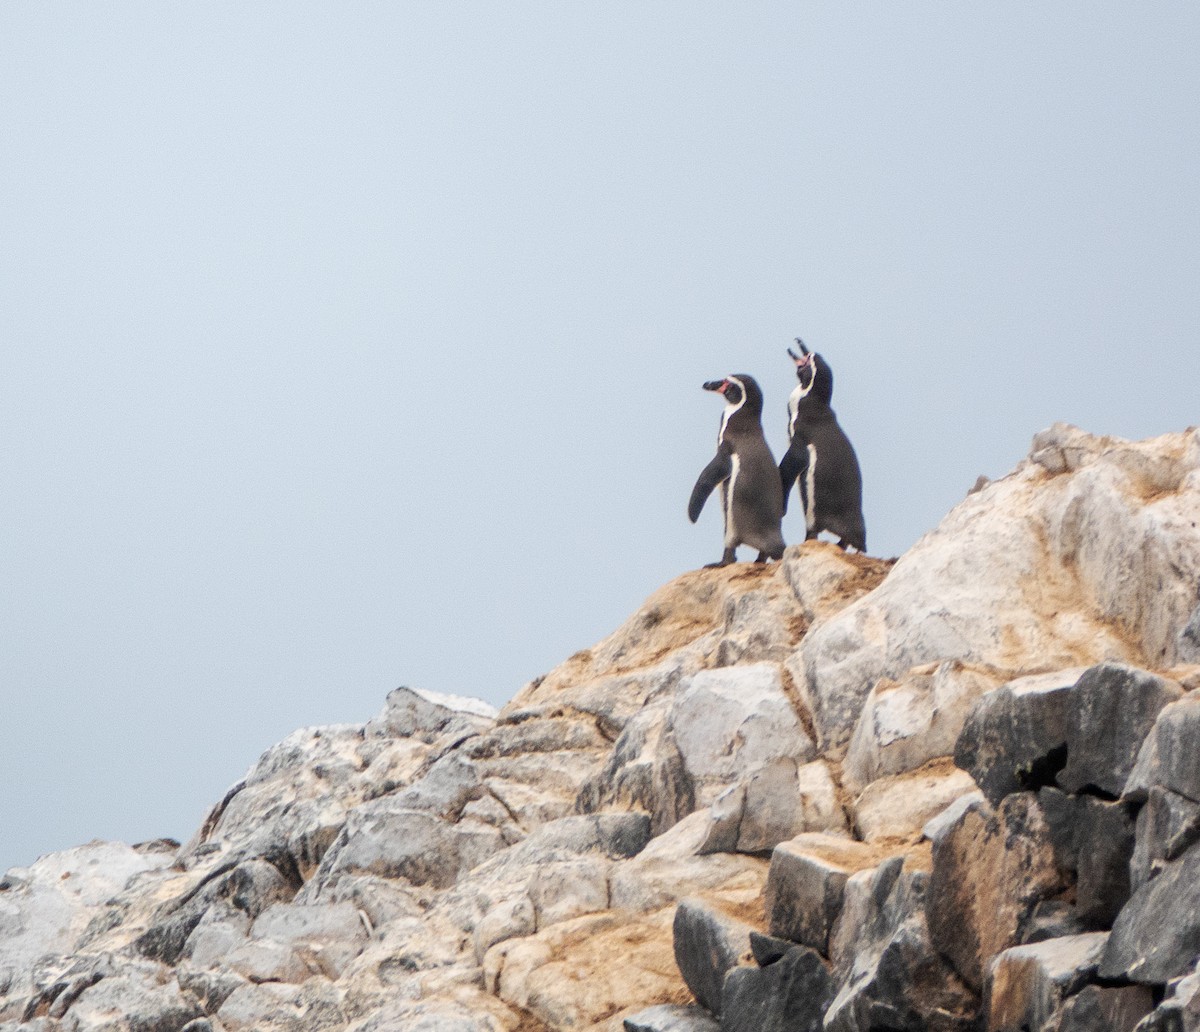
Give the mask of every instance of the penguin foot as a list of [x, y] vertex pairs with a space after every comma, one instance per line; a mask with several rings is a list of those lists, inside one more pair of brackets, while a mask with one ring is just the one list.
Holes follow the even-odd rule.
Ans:
[[721, 568], [732, 564], [736, 561], [735, 548], [729, 548], [724, 551], [721, 561], [705, 565], [704, 569], [710, 569]]
[[768, 561], [768, 556], [766, 552], [760, 551], [758, 555], [754, 561], [755, 564], [764, 564]]

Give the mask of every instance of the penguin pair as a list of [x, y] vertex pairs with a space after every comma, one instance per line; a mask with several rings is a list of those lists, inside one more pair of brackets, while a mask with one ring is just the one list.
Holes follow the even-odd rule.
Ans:
[[798, 484], [806, 522], [806, 540], [816, 538], [823, 529], [839, 537], [839, 547], [866, 551], [865, 525], [861, 507], [861, 474], [854, 451], [830, 406], [833, 384], [831, 369], [819, 354], [812, 353], [798, 337], [799, 356], [789, 348], [799, 382], [789, 398], [789, 447], [778, 469], [761, 427], [763, 395], [755, 379], [744, 373], [705, 383], [703, 389], [722, 394], [726, 403], [718, 436], [717, 453], [697, 479], [688, 507], [689, 519], [695, 523], [712, 489], [720, 485], [725, 527], [724, 553], [713, 568], [733, 563], [738, 544], [759, 548], [758, 563], [781, 558], [785, 547], [780, 526], [793, 484]]

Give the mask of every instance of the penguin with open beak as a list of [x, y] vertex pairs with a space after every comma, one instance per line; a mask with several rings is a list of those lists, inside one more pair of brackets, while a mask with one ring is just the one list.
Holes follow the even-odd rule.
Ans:
[[805, 515], [807, 541], [813, 539], [823, 530], [837, 537], [840, 548], [851, 546], [861, 552], [866, 552], [866, 531], [862, 508], [862, 477], [855, 450], [839, 424], [832, 408], [833, 373], [822, 356], [809, 350], [801, 339], [795, 338], [800, 354], [788, 348], [799, 381], [789, 397], [789, 448], [779, 466], [785, 513], [792, 486], [797, 484]]

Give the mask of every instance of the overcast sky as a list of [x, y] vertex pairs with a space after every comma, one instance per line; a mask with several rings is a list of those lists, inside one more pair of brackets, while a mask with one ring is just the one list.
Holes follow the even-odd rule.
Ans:
[[[505, 702], [522, 684], [613, 629], [661, 582], [720, 556], [719, 506], [690, 526], [684, 511], [693, 481], [712, 455], [721, 405], [700, 383], [735, 371], [755, 374], [766, 393], [768, 438], [778, 454], [786, 442], [786, 398], [795, 379], [784, 348], [800, 334], [836, 371], [835, 407], [862, 460], [870, 552], [896, 556], [937, 523], [978, 477], [1008, 472], [1038, 429], [1062, 419], [1094, 431], [1139, 438], [1200, 423], [1200, 5], [1192, 3], [568, 3], [78, 3], [8, 0], [0, 12], [0, 871], [93, 838], [186, 837], [264, 748], [301, 725], [367, 720], [400, 683]], [[790, 542], [804, 537], [795, 505], [783, 529]]]

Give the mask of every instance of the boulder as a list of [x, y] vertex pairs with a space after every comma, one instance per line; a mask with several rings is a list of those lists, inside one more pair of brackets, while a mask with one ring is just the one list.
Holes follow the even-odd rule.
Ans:
[[1140, 986], [1106, 987], [1088, 985], [1065, 1001], [1060, 1012], [1055, 1032], [1132, 1032], [1153, 1007], [1153, 996], [1148, 988]]
[[1135, 1032], [1196, 1032], [1200, 1027], [1200, 974], [1194, 970], [1183, 976], [1173, 980], [1167, 988], [1163, 1001], [1136, 1026]]
[[880, 1028], [921, 1030], [925, 1032], [966, 1032], [973, 1028], [979, 1001], [932, 946], [925, 917], [926, 872], [905, 869], [903, 857], [892, 857], [874, 869], [854, 874], [846, 884], [845, 901], [830, 943], [838, 992], [827, 1011], [824, 1028], [830, 1032], [868, 1032]]
[[149, 973], [137, 972], [102, 979], [80, 995], [63, 1015], [61, 1026], [63, 1032], [164, 1032], [171, 1029], [179, 1029], [203, 1015], [197, 1004], [183, 995], [174, 980], [161, 983]]
[[700, 671], [682, 685], [670, 711], [669, 723], [685, 769], [696, 786], [696, 803], [707, 806], [726, 786], [739, 782], [779, 760], [791, 760], [800, 765], [815, 757], [815, 746], [807, 734], [784, 687], [780, 667], [767, 662], [744, 666]]
[[1089, 933], [1009, 948], [996, 956], [989, 966], [986, 1001], [988, 1032], [1022, 1032], [1027, 1029], [1044, 1029], [1059, 1014], [1065, 1000], [1095, 978], [1107, 939], [1106, 933]]
[[624, 1032], [720, 1032], [720, 1023], [701, 1007], [664, 1004], [647, 1008], [625, 1018], [623, 1022]]
[[347, 874], [368, 874], [386, 878], [402, 878], [411, 884], [443, 888], [453, 885], [460, 873], [477, 865], [505, 846], [502, 834], [493, 827], [468, 819], [454, 825], [427, 811], [401, 808], [396, 800], [384, 797], [352, 810], [344, 828], [325, 856], [314, 880], [322, 887]]
[[0, 1003], [6, 993], [14, 996], [32, 989], [31, 974], [40, 957], [70, 953], [85, 932], [98, 907], [132, 883], [155, 877], [173, 861], [173, 852], [134, 849], [122, 843], [97, 842], [45, 856], [28, 867], [12, 869], [0, 879]]
[[336, 981], [362, 949], [369, 937], [363, 916], [351, 903], [328, 903], [313, 905], [275, 904], [263, 912], [254, 922], [250, 932], [251, 939], [271, 942], [293, 950], [310, 970], [317, 971]]
[[1067, 712], [1071, 690], [1084, 671], [1074, 668], [1051, 673], [1018, 678], [983, 696], [972, 708], [954, 748], [954, 763], [970, 773], [991, 804], [996, 807], [1006, 795], [1051, 784], [1066, 759]]
[[883, 678], [875, 685], [867, 697], [849, 745], [843, 772], [843, 784], [850, 792], [859, 793], [870, 783], [880, 778], [916, 770], [931, 760], [951, 754], [970, 710], [976, 700], [1000, 684], [1002, 679], [996, 671], [972, 668], [958, 661], [949, 661], [915, 668], [899, 679]]
[[700, 1004], [718, 1016], [722, 1013], [723, 988], [727, 974], [736, 966], [749, 962], [752, 955], [750, 945], [751, 926], [719, 912], [699, 900], [689, 899], [680, 903], [675, 912], [673, 927], [674, 954], [677, 966], [686, 984]]
[[1177, 646], [1178, 658], [1181, 663], [1200, 664], [1200, 605], [1197, 605], [1187, 623], [1180, 632]]
[[1192, 693], [1164, 707], [1159, 713], [1138, 754], [1136, 762], [1124, 787], [1123, 797], [1136, 803], [1145, 802], [1151, 788], [1156, 785], [1200, 803], [1200, 751], [1194, 747], [1200, 739], [1200, 694]]
[[1155, 785], [1150, 788], [1144, 805], [1138, 813], [1136, 825], [1136, 843], [1130, 863], [1131, 890], [1137, 890], [1160, 872], [1168, 861], [1174, 860], [1200, 839], [1200, 804], [1176, 793]]
[[798, 766], [794, 760], [785, 758], [773, 761], [749, 775], [747, 779], [728, 788], [714, 800], [710, 809], [710, 828], [701, 853], [730, 852], [762, 853], [770, 850], [780, 842], [806, 832], [846, 833], [846, 818], [828, 764], [820, 760]]
[[1121, 979], [1147, 985], [1162, 984], [1185, 973], [1200, 954], [1200, 845], [1194, 845], [1176, 860], [1166, 863], [1159, 874], [1136, 891], [1117, 917], [1101, 963], [1100, 976], [1109, 979]]
[[231, 867], [220, 866], [203, 878], [184, 895], [171, 899], [159, 908], [150, 925], [133, 943], [134, 948], [145, 957], [167, 964], [174, 964], [179, 958], [191, 934], [211, 907], [230, 905], [253, 919], [274, 903], [291, 901], [297, 887], [273, 865], [257, 858]]
[[1135, 844], [1135, 822], [1129, 805], [1119, 802], [1108, 802], [1093, 796], [1072, 796], [1052, 788], [1044, 788], [1038, 794], [1038, 800], [1060, 868], [1073, 874], [1076, 880], [1075, 903], [1073, 915], [1083, 929], [1092, 931], [1110, 928], [1118, 913], [1130, 896], [1130, 866]]
[[926, 904], [931, 940], [973, 990], [982, 990], [989, 959], [1003, 950], [1019, 944], [1032, 926], [1037, 903], [1058, 896], [1069, 884], [1069, 877], [1055, 853], [1050, 831], [1032, 792], [1007, 796], [995, 811], [984, 801], [969, 806], [945, 833], [933, 843], [932, 866]]
[[1163, 707], [1183, 696], [1182, 688], [1175, 682], [1122, 664], [1106, 663], [1087, 669], [1068, 696], [1066, 715], [1067, 764], [1056, 780], [1065, 791], [1076, 793], [1086, 789], [1114, 799], [1120, 795], [1137, 758], [1139, 748]]
[[898, 561], [881, 586], [812, 628], [787, 664], [809, 700], [822, 748], [845, 748], [867, 694], [881, 678], [901, 679], [915, 667], [948, 661], [1012, 671], [1087, 666], [1112, 659], [1161, 670], [1178, 661], [1178, 635], [1196, 605], [1196, 584], [1200, 579], [1200, 534], [1193, 517], [1200, 505], [1199, 450], [1196, 430], [1137, 443], [1094, 436], [1062, 423], [1036, 436], [1030, 458], [1009, 475], [970, 495]]
[[935, 762], [910, 774], [882, 778], [868, 785], [853, 804], [855, 829], [860, 838], [868, 842], [887, 839], [914, 839], [921, 835], [923, 827], [956, 800], [975, 790], [975, 782], [969, 774], [952, 766], [948, 760], [941, 763]]
[[575, 809], [584, 814], [608, 808], [641, 809], [651, 814], [654, 834], [662, 833], [695, 809], [694, 788], [668, 724], [670, 701], [664, 700], [646, 706], [629, 719], [615, 742], [603, 768], [585, 782], [576, 799]]
[[826, 1010], [834, 995], [834, 983], [824, 961], [816, 951], [803, 946], [794, 946], [767, 967], [734, 967], [725, 978], [721, 1009], [721, 1032], [820, 1032]]
[[479, 733], [491, 727], [497, 716], [496, 709], [481, 700], [439, 693], [417, 688], [401, 687], [389, 693], [383, 711], [366, 725], [367, 734], [377, 736], [414, 737], [431, 744], [440, 739], [458, 739]]
[[827, 955], [829, 950], [829, 934], [841, 910], [844, 886], [852, 873], [875, 866], [879, 859], [877, 851], [862, 843], [823, 834], [804, 834], [779, 845], [773, 850], [766, 891], [766, 907], [771, 935], [806, 945]]

